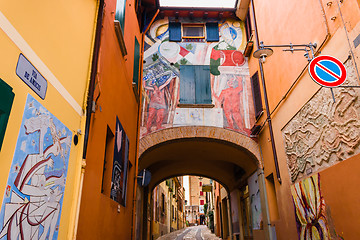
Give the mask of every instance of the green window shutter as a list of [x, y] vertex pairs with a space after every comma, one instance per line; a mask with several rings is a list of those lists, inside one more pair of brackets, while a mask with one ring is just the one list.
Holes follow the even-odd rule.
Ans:
[[209, 42], [215, 42], [219, 41], [219, 31], [218, 22], [208, 22], [210, 23], [206, 23], [206, 27], [207, 39], [205, 39]]
[[133, 84], [137, 85], [136, 86], [137, 89], [138, 87], [139, 72], [140, 62], [139, 64], [140, 56], [140, 46], [135, 36], [135, 40], [134, 57], [134, 61], [133, 78]]
[[116, 7], [115, 20], [119, 21], [122, 32], [124, 33], [125, 14], [126, 0], [117, 0]]
[[181, 65], [180, 68], [180, 104], [195, 104], [195, 85], [194, 76], [195, 66], [191, 65]]
[[198, 65], [196, 66], [195, 67], [195, 78], [196, 84], [195, 82], [196, 88], [196, 99], [195, 103], [198, 104], [211, 104], [212, 102], [211, 96], [210, 75], [210, 66], [204, 65]]
[[0, 78], [0, 151], [2, 146], [2, 145], [7, 125], [15, 94], [12, 92], [12, 88], [7, 84]]
[[181, 23], [179, 22], [169, 22], [169, 41], [181, 42], [182, 38], [181, 29]]

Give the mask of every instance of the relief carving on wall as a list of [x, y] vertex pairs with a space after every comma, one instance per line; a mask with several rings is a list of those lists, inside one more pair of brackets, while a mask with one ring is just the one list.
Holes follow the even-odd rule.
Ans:
[[[282, 130], [287, 158], [287, 163], [291, 179], [293, 182], [310, 174], [316, 172], [333, 165], [354, 155], [360, 153], [359, 143], [360, 145], [360, 90], [355, 88], [335, 88], [334, 91], [336, 102], [334, 103], [332, 98], [330, 89], [322, 87], [309, 102], [307, 102]], [[347, 71], [347, 81], [342, 85], [360, 85], [357, 81], [352, 61], [348, 60], [345, 64]]]

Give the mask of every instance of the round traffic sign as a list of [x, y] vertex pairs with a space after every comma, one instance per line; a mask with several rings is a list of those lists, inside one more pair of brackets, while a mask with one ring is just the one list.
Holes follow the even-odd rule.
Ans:
[[322, 86], [327, 87], [335, 87], [339, 86], [345, 82], [346, 78], [346, 70], [343, 64], [337, 59], [331, 56], [323, 55], [315, 58], [311, 61], [308, 68], [311, 78], [317, 83]]

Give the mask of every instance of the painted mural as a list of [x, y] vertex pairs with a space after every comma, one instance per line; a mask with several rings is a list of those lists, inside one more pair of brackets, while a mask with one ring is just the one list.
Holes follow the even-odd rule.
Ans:
[[0, 233], [0, 239], [57, 239], [64, 193], [72, 138], [72, 132], [36, 100], [30, 95], [28, 95], [15, 151], [4, 196], [0, 217], [1, 230]]
[[[197, 41], [196, 39], [179, 42], [169, 42], [168, 20], [167, 18], [155, 21], [145, 37], [144, 67], [143, 78], [143, 107], [141, 127], [141, 136], [166, 128], [180, 126], [212, 126], [225, 128], [249, 135], [255, 120], [250, 78], [247, 60], [243, 54], [246, 42], [244, 23], [240, 21], [229, 19], [219, 22], [219, 28], [220, 42]], [[194, 107], [178, 107], [181, 81], [180, 76], [180, 65], [210, 65], [212, 108]], [[181, 22], [192, 22], [185, 19]]]
[[[282, 132], [284, 139], [287, 158], [287, 163], [291, 179], [293, 182], [300, 179], [331, 166], [352, 156], [360, 153], [360, 90], [355, 88], [335, 88], [334, 91], [336, 102], [334, 103], [329, 89], [325, 88], [321, 88], [312, 98], [309, 102], [305, 104], [289, 123], [283, 128]], [[345, 64], [347, 71], [347, 79], [344, 85], [358, 85], [354, 68], [350, 59]]]
[[325, 202], [320, 190], [320, 178], [319, 174], [316, 174], [303, 180], [291, 186], [291, 191], [294, 204], [295, 208], [296, 218], [298, 228], [299, 238], [301, 240], [316, 240], [335, 239], [339, 239], [331, 237], [329, 230], [328, 222], [325, 209], [326, 207]]
[[111, 187], [110, 198], [116, 201], [122, 205], [126, 206], [127, 179], [128, 170], [129, 166], [128, 165], [129, 161], [128, 156], [129, 158], [129, 140], [117, 116], [116, 121], [116, 126], [115, 141], [113, 161], [113, 167], [112, 174]]

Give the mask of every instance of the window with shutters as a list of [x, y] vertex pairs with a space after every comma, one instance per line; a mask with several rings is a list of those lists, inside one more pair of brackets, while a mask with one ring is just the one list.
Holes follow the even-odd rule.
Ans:
[[169, 41], [179, 42], [184, 41], [204, 41], [205, 39], [209, 42], [214, 42], [219, 41], [219, 27], [218, 22], [209, 22], [205, 24], [201, 24], [189, 23], [182, 24], [179, 22], [169, 22]]
[[252, 91], [254, 104], [255, 116], [257, 120], [262, 114], [263, 112], [262, 100], [261, 96], [259, 80], [258, 73], [257, 71], [251, 78]]
[[183, 38], [205, 38], [204, 28], [204, 24], [183, 24], [182, 27]]
[[15, 95], [12, 91], [12, 88], [0, 78], [0, 151], [2, 146], [2, 145], [5, 134], [6, 129], [10, 113], [12, 107], [13, 101]]
[[210, 66], [206, 65], [180, 65], [180, 98], [179, 107], [189, 107], [193, 106], [198, 107], [213, 107], [211, 94], [210, 77]]
[[250, 41], [252, 37], [252, 29], [250, 17], [250, 11], [248, 10], [245, 20], [245, 29], [247, 40]]
[[137, 94], [138, 88], [139, 73], [140, 65], [140, 46], [138, 41], [136, 37], [135, 36], [135, 41], [134, 56], [133, 73], [133, 84], [134, 90]]
[[116, 3], [116, 8], [114, 24], [115, 30], [117, 36], [121, 51], [123, 55], [123, 56], [127, 55], [127, 51], [125, 45], [124, 37], [125, 17], [126, 0], [117, 0]]
[[204, 205], [204, 200], [200, 200], [200, 205]]

